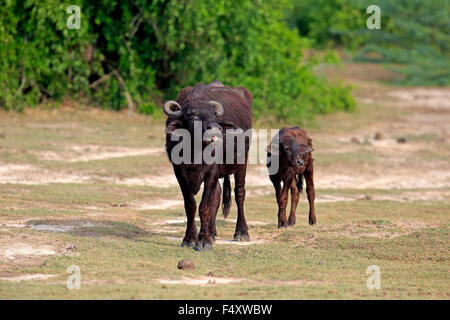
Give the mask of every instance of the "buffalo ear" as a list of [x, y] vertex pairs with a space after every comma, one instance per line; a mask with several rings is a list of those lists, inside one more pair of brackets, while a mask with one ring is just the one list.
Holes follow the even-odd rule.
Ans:
[[176, 129], [178, 129], [182, 127], [182, 125], [181, 121], [177, 120], [173, 120], [175, 121], [171, 121], [167, 126], [165, 131], [167, 135], [172, 135]]
[[278, 156], [279, 154], [279, 146], [270, 144], [267, 148], [266, 151], [268, 156], [273, 156], [271, 155]]
[[272, 150], [271, 145], [268, 145], [268, 147], [266, 149], [267, 156], [270, 157], [272, 152]]
[[304, 153], [304, 154], [313, 152], [315, 150], [311, 147], [309, 146], [305, 148], [302, 148], [301, 150], [302, 152], [300, 153]]

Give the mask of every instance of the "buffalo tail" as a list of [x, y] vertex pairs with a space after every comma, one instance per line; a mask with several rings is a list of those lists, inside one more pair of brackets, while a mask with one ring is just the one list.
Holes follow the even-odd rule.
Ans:
[[231, 189], [230, 178], [228, 175], [224, 177], [223, 187], [222, 206], [223, 216], [226, 218], [229, 214], [231, 202]]

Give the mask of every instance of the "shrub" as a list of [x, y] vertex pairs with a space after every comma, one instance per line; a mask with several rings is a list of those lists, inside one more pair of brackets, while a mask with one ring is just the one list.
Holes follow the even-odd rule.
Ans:
[[[300, 35], [311, 38], [316, 47], [344, 47], [356, 53], [356, 60], [368, 60], [392, 64], [390, 68], [406, 76], [400, 83], [411, 85], [446, 85], [450, 84], [450, 27], [449, 17], [450, 13], [450, 2], [446, 0], [432, 0], [428, 1], [414, 0], [317, 0], [313, 2], [306, 0], [293, 0], [294, 10], [290, 12], [288, 20], [291, 26], [296, 28]], [[373, 4], [378, 5], [381, 9], [381, 30], [367, 30], [366, 25], [366, 19], [370, 16], [366, 12], [367, 7]]]
[[24, 2], [9, 1], [1, 8], [0, 37], [0, 85], [7, 93], [0, 101], [0, 106], [19, 110], [25, 105], [33, 105], [45, 98], [60, 99], [65, 95], [83, 97], [106, 108], [117, 109], [136, 106], [138, 111], [148, 113], [160, 112], [159, 106], [163, 98], [173, 98], [182, 87], [219, 79], [226, 84], [249, 87], [254, 96], [254, 112], [256, 116], [273, 116], [279, 119], [301, 119], [316, 113], [330, 112], [336, 109], [351, 109], [354, 103], [347, 88], [331, 84], [313, 74], [313, 67], [322, 61], [306, 60], [301, 54], [311, 43], [285, 25], [285, 12], [291, 8], [288, 0], [277, 1], [247, 0], [238, 1], [214, 0], [197, 1], [159, 0], [88, 1], [84, 0], [72, 1], [81, 7], [81, 30], [66, 29], [66, 7], [70, 4], [62, 4], [55, 0], [28, 0]]

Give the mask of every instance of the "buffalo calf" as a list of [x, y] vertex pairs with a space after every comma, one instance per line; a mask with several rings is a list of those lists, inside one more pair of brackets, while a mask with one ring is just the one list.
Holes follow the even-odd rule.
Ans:
[[[302, 191], [303, 187], [303, 176], [306, 182], [306, 191], [309, 204], [309, 224], [316, 224], [316, 218], [314, 206], [315, 194], [313, 175], [312, 140], [308, 136], [306, 131], [297, 127], [284, 127], [279, 132], [272, 140], [267, 149], [268, 163], [267, 165], [269, 169], [269, 159], [272, 165], [274, 161], [278, 161], [279, 164], [277, 172], [269, 172], [271, 180], [275, 189], [278, 208], [278, 228], [290, 226], [294, 225], [296, 221], [296, 209], [299, 199], [299, 195]], [[286, 208], [290, 189], [291, 195], [291, 210], [288, 220], [286, 216]]]

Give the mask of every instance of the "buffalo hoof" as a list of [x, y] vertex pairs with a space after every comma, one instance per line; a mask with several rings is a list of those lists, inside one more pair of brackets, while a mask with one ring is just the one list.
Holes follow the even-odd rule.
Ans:
[[194, 249], [199, 252], [204, 251], [208, 251], [212, 249], [212, 244], [205, 241], [205, 240], [202, 240], [198, 241]]
[[250, 241], [250, 237], [249, 237], [248, 233], [244, 233], [246, 234], [235, 234], [234, 237], [233, 241], [246, 242]]
[[314, 215], [313, 217], [309, 217], [309, 224], [312, 225], [316, 224], [317, 220], [316, 222], [316, 218]]
[[288, 227], [293, 227], [294, 226], [296, 222], [294, 221], [288, 221]]
[[183, 241], [181, 245], [181, 247], [187, 247], [191, 248], [195, 247], [196, 243], [195, 241]]
[[279, 230], [281, 228], [287, 228], [287, 226], [288, 226], [286, 222], [279, 222], [278, 225]]

